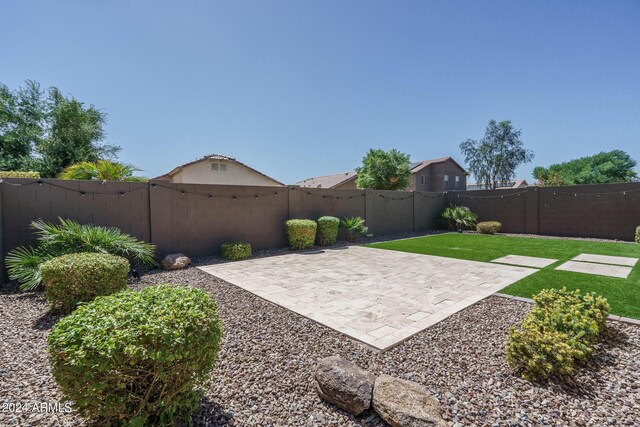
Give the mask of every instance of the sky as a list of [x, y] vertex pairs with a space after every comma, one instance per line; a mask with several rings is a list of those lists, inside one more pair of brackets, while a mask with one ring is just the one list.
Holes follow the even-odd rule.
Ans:
[[119, 158], [140, 168], [147, 177], [160, 175], [179, 165], [210, 153], [229, 155], [289, 185], [305, 178], [350, 170], [359, 165], [368, 148], [397, 149], [410, 155], [412, 161], [449, 156], [465, 164], [458, 145], [464, 140], [482, 138], [488, 120], [510, 120], [522, 133], [521, 140], [536, 156], [533, 162], [517, 169], [517, 177], [531, 180], [531, 169], [606, 150], [623, 149], [640, 162], [640, 0], [443, 0], [439, 1], [317, 0], [224, 0], [220, 1], [110, 0], [0, 0], [0, 82], [14, 89], [30, 78], [46, 87], [55, 86], [79, 100], [103, 110], [108, 115], [106, 142], [123, 147]]

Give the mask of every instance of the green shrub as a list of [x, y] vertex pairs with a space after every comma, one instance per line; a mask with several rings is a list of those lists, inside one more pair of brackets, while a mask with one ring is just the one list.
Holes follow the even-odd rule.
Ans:
[[252, 246], [248, 243], [239, 243], [226, 243], [222, 244], [221, 248], [221, 252], [222, 258], [230, 260], [240, 260], [248, 258], [252, 256]]
[[354, 243], [360, 235], [368, 235], [368, 227], [365, 226], [365, 220], [359, 217], [345, 217], [341, 222], [340, 226], [348, 231], [349, 241]]
[[640, 227], [639, 225], [636, 229], [635, 237], [635, 241], [636, 243], [640, 243]]
[[336, 217], [330, 216], [321, 216], [317, 221], [317, 241], [320, 246], [329, 246], [337, 242], [337, 236], [340, 224], [340, 219]]
[[476, 225], [477, 219], [477, 215], [472, 212], [467, 206], [449, 206], [440, 214], [439, 221], [444, 227], [461, 232], [465, 228], [472, 228]]
[[32, 221], [31, 226], [37, 236], [38, 244], [37, 248], [25, 247], [19, 247], [11, 250], [5, 260], [10, 278], [19, 281], [23, 290], [35, 290], [41, 285], [40, 264], [55, 257], [67, 254], [85, 252], [107, 253], [124, 257], [134, 262], [149, 265], [155, 265], [154, 256], [155, 246], [138, 240], [116, 228], [91, 225], [82, 225], [73, 221], [60, 218], [60, 225], [53, 224], [40, 220]]
[[292, 219], [285, 222], [289, 244], [293, 249], [307, 249], [312, 247], [315, 240], [317, 225], [315, 221], [302, 219]]
[[88, 253], [78, 253], [60, 256], [44, 262], [40, 268], [42, 278], [45, 288], [45, 297], [51, 303], [54, 310], [67, 313], [71, 311], [81, 302], [92, 301], [95, 297], [114, 293], [127, 287], [127, 278], [130, 268], [129, 262], [124, 258], [108, 254]]
[[80, 414], [89, 418], [97, 425], [174, 425], [181, 421], [188, 422], [192, 413], [200, 404], [203, 389], [209, 381], [209, 375], [214, 366], [220, 346], [222, 331], [215, 301], [204, 292], [194, 288], [170, 285], [158, 285], [138, 291], [127, 290], [108, 296], [96, 298], [93, 302], [82, 305], [70, 315], [60, 320], [53, 328], [48, 338], [48, 349], [53, 375], [60, 386], [65, 398], [73, 401]]
[[41, 177], [40, 176], [39, 172], [33, 171], [0, 171], [0, 178], [27, 178], [38, 179]]
[[483, 234], [493, 234], [497, 233], [501, 231], [502, 223], [495, 221], [485, 221], [477, 223], [476, 228], [477, 232]]
[[521, 376], [528, 380], [543, 380], [552, 375], [569, 375], [574, 372], [576, 361], [585, 359], [593, 353], [593, 343], [604, 328], [609, 308], [606, 299], [593, 293], [581, 294], [579, 290], [571, 292], [564, 288], [545, 290], [534, 296], [535, 306], [524, 320], [520, 330], [511, 327], [506, 348], [507, 361], [511, 367], [521, 372]]

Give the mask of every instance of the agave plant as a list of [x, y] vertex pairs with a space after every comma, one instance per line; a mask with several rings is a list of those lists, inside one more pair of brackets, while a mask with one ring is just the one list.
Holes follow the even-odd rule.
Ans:
[[450, 206], [441, 213], [440, 220], [447, 227], [461, 232], [463, 228], [471, 228], [475, 226], [477, 221], [477, 215], [472, 212], [467, 206]]
[[81, 162], [73, 164], [62, 171], [59, 176], [60, 179], [71, 180], [89, 180], [112, 181], [146, 181], [146, 178], [134, 176], [134, 172], [140, 171], [133, 166], [117, 162], [106, 160], [99, 160], [96, 162]]
[[341, 227], [347, 230], [349, 235], [349, 242], [355, 242], [358, 235], [364, 235], [368, 233], [368, 227], [365, 226], [365, 220], [359, 217], [345, 217], [341, 222]]
[[40, 264], [52, 258], [69, 253], [88, 252], [106, 253], [125, 257], [136, 263], [150, 265], [155, 265], [154, 255], [155, 249], [154, 245], [140, 241], [116, 228], [80, 224], [74, 221], [61, 219], [59, 225], [46, 222], [42, 220], [36, 220], [31, 223], [37, 237], [38, 244], [35, 248], [29, 247], [19, 247], [11, 250], [5, 260], [10, 279], [18, 280], [23, 290], [35, 290], [41, 285]]

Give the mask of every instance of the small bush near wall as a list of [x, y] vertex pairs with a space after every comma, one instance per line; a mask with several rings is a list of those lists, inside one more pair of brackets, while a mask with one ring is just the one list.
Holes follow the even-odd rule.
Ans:
[[0, 178], [27, 178], [38, 179], [41, 177], [40, 176], [39, 172], [31, 171], [0, 171]]
[[593, 353], [593, 342], [604, 328], [609, 306], [606, 299], [593, 293], [581, 294], [578, 290], [571, 292], [564, 289], [556, 289], [544, 290], [534, 296], [535, 306], [523, 322], [521, 329], [511, 328], [506, 348], [507, 361], [510, 366], [519, 371], [523, 378], [529, 380], [544, 380], [553, 375], [557, 376], [570, 375], [574, 372], [576, 361], [585, 359]]
[[320, 246], [329, 246], [337, 242], [337, 237], [340, 224], [340, 219], [336, 217], [330, 216], [322, 216], [317, 221], [318, 226], [317, 231], [317, 241]]
[[222, 258], [229, 260], [239, 260], [248, 258], [252, 256], [252, 246], [248, 243], [224, 243], [221, 247], [221, 252]]
[[451, 206], [444, 209], [439, 218], [438, 221], [441, 225], [452, 230], [455, 230], [459, 232], [466, 228], [472, 228], [476, 225], [477, 219], [477, 215], [472, 212], [467, 206]]
[[54, 310], [66, 313], [70, 312], [81, 302], [88, 302], [99, 296], [112, 294], [127, 287], [127, 278], [130, 268], [129, 262], [124, 258], [108, 254], [88, 253], [76, 253], [54, 258], [42, 264], [40, 268], [43, 282], [45, 286], [45, 297], [51, 303]]
[[368, 228], [365, 224], [365, 220], [359, 217], [346, 217], [341, 221], [340, 226], [347, 230], [350, 242], [356, 242], [359, 236], [368, 236]]
[[636, 243], [640, 243], [640, 227], [639, 225], [636, 229], [635, 240]]
[[317, 224], [315, 221], [302, 219], [287, 220], [285, 224], [289, 243], [292, 248], [297, 249], [307, 249], [312, 247], [314, 243], [317, 229]]
[[485, 221], [477, 223], [476, 228], [477, 232], [483, 234], [493, 234], [497, 233], [501, 231], [502, 223], [495, 221]]
[[61, 387], [64, 397], [75, 402], [75, 408], [82, 415], [90, 418], [94, 425], [178, 425], [182, 422], [188, 423], [190, 417], [201, 402], [202, 390], [207, 384], [219, 351], [222, 332], [215, 301], [206, 293], [194, 288], [169, 285], [157, 285], [138, 292], [127, 290], [96, 299], [92, 302], [81, 306], [54, 326], [48, 338], [48, 348], [53, 376]]

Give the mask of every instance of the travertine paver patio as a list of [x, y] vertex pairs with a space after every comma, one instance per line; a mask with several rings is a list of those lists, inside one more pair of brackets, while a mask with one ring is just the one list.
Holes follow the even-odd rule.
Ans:
[[557, 259], [544, 258], [538, 257], [515, 255], [509, 255], [490, 261], [494, 263], [499, 263], [515, 265], [538, 268], [543, 268], [554, 263], [558, 261]]
[[456, 312], [537, 271], [528, 268], [352, 246], [313, 252], [305, 252], [199, 267], [204, 271], [236, 285], [259, 296], [379, 349], [385, 349], [394, 345]]
[[600, 264], [587, 262], [572, 261], [568, 261], [555, 268], [558, 270], [605, 276], [621, 278], [627, 278], [632, 271], [632, 267], [627, 267], [615, 265]]

